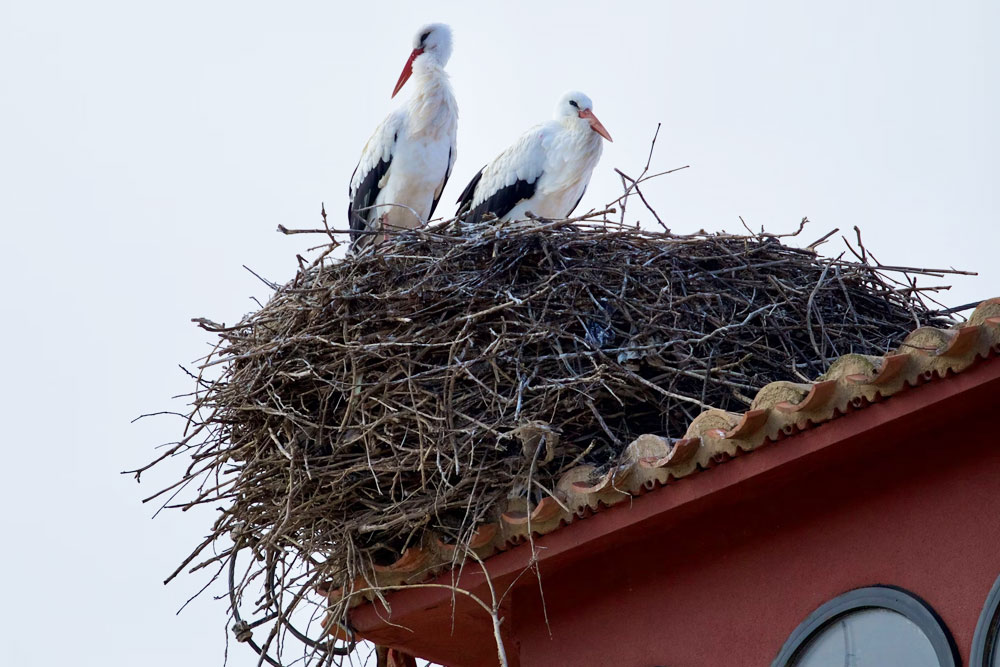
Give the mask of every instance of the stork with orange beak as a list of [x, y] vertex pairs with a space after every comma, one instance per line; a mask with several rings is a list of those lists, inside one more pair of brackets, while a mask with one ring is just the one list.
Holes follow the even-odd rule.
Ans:
[[458, 214], [470, 222], [477, 222], [487, 213], [491, 213], [501, 220], [515, 220], [525, 217], [526, 211], [547, 218], [567, 218], [580, 202], [602, 152], [604, 139], [612, 141], [611, 136], [594, 114], [591, 99], [580, 91], [566, 93], [556, 107], [554, 119], [534, 127], [477, 173], [460, 196]]
[[[437, 23], [424, 26], [416, 34], [411, 52], [392, 94], [394, 98], [410, 79], [412, 92], [404, 104], [383, 120], [365, 146], [350, 183], [348, 216], [351, 229], [357, 232], [415, 228], [424, 225], [433, 214], [453, 167], [457, 154], [457, 105], [445, 69], [452, 50], [451, 29], [446, 25]], [[352, 247], [365, 246], [373, 240], [371, 234], [352, 233]]]

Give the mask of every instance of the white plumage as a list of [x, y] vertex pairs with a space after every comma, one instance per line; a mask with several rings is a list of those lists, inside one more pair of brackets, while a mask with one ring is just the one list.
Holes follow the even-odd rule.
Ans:
[[575, 90], [564, 95], [557, 106], [554, 119], [533, 127], [476, 175], [459, 198], [459, 214], [466, 214], [469, 221], [477, 221], [488, 212], [503, 220], [521, 219], [529, 211], [541, 217], [560, 218], [568, 216], [580, 201], [602, 153], [602, 137], [610, 141], [610, 134], [593, 114], [591, 98]]
[[[457, 105], [444, 67], [451, 56], [451, 29], [443, 24], [431, 24], [421, 28], [415, 36], [413, 49], [393, 93], [394, 97], [412, 75], [412, 93], [403, 106], [392, 112], [377, 128], [364, 147], [350, 184], [348, 214], [351, 230], [366, 231], [412, 228], [425, 224], [432, 215], [453, 167], [457, 154]], [[355, 245], [371, 242], [370, 234], [351, 234]]]

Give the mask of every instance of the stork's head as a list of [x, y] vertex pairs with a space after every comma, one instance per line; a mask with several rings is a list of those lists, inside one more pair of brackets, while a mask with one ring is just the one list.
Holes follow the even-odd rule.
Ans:
[[609, 133], [593, 113], [593, 105], [591, 99], [583, 93], [578, 91], [570, 91], [563, 96], [556, 108], [555, 115], [557, 119], [576, 119], [582, 129], [587, 127], [609, 141], [613, 141]]
[[413, 38], [413, 49], [405, 65], [391, 97], [397, 94], [412, 74], [414, 63], [433, 65], [444, 67], [449, 60], [452, 50], [452, 44], [451, 29], [447, 25], [440, 23], [434, 23], [422, 26]]

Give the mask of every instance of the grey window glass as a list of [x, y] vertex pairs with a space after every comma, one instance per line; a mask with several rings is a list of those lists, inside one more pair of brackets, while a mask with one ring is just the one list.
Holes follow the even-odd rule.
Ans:
[[918, 626], [901, 614], [891, 610], [879, 608], [862, 608], [833, 619], [813, 635], [794, 662], [795, 667], [938, 667], [939, 663], [930, 640]]

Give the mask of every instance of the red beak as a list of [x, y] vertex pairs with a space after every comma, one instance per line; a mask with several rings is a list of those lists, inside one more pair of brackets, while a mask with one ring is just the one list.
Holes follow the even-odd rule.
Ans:
[[391, 97], [394, 98], [401, 89], [412, 74], [412, 64], [415, 59], [425, 51], [421, 48], [417, 48], [412, 51], [404, 67], [397, 83], [394, 89]]
[[590, 109], [584, 109], [579, 112], [579, 117], [588, 120], [592, 129], [604, 138], [610, 142], [614, 142], [606, 129], [593, 113]]

